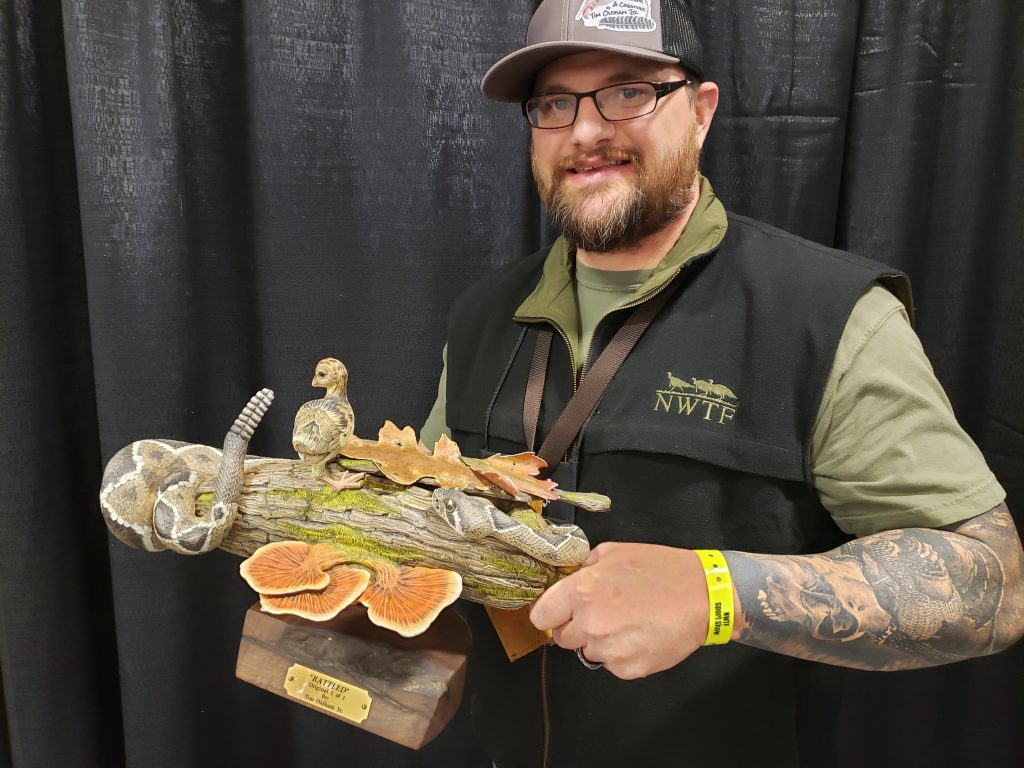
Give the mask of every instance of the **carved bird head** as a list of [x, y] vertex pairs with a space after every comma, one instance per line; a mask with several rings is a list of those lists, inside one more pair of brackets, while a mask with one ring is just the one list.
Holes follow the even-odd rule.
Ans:
[[342, 362], [334, 358], [324, 358], [317, 364], [311, 386], [325, 388], [329, 395], [336, 393], [343, 392], [347, 386], [348, 378], [347, 370]]

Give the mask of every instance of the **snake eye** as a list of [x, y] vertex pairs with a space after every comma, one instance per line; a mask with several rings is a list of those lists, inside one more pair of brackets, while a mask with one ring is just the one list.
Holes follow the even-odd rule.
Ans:
[[454, 511], [456, 508], [456, 503], [450, 499], [445, 502], [445, 506], [448, 511]]

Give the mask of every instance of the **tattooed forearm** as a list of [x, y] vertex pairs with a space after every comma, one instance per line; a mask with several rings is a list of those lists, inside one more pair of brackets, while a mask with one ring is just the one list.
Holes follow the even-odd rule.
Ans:
[[865, 669], [890, 670], [936, 665], [1002, 650], [1024, 633], [1024, 556], [1013, 521], [1003, 504], [987, 513], [947, 529], [902, 529], [859, 538], [823, 555], [776, 556], [726, 552], [739, 601], [740, 615], [735, 639], [746, 644], [812, 660]]

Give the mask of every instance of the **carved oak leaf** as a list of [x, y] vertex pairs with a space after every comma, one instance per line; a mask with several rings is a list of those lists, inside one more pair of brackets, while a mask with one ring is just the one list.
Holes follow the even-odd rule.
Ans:
[[536, 477], [541, 469], [547, 466], [547, 462], [532, 452], [524, 452], [512, 455], [494, 454], [483, 461], [501, 471], [507, 471], [517, 474], [524, 474]]
[[379, 433], [379, 442], [361, 441], [349, 442], [340, 453], [348, 458], [372, 460], [387, 478], [404, 485], [410, 485], [424, 478], [433, 478], [439, 487], [464, 490], [471, 487], [481, 490], [490, 487], [486, 480], [478, 476], [462, 462], [423, 453], [413, 429], [409, 427], [400, 430], [390, 421], [386, 421]]
[[[391, 420], [386, 420], [384, 426], [379, 430], [378, 435], [379, 442], [389, 444], [399, 448], [407, 448], [413, 444], [422, 453], [430, 455], [430, 451], [422, 441], [417, 439], [415, 432], [411, 426], [400, 429]], [[377, 445], [372, 441], [364, 441], [354, 435], [350, 439], [350, 443], [353, 447], [371, 445]], [[350, 456], [346, 453], [350, 458], [356, 458], [354, 455]]]
[[473, 469], [475, 473], [513, 496], [521, 491], [538, 498], [551, 500], [557, 498], [555, 490], [557, 483], [550, 480], [542, 480], [535, 477], [543, 467], [548, 466], [544, 460], [532, 453], [526, 452], [513, 455], [496, 454], [485, 459], [475, 459], [464, 456], [462, 460]]
[[407, 426], [400, 430], [391, 420], [386, 420], [384, 425], [379, 431], [377, 440], [381, 443], [387, 443], [402, 448], [411, 447], [415, 447], [418, 442], [415, 432], [411, 426]]
[[434, 448], [433, 455], [438, 458], [453, 463], [461, 463], [463, 458], [458, 445], [446, 435], [442, 434], [440, 438], [436, 443]]

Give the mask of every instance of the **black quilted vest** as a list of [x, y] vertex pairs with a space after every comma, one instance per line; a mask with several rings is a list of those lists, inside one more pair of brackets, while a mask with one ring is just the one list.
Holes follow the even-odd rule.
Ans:
[[[574, 515], [593, 545], [611, 540], [766, 553], [808, 553], [829, 550], [848, 538], [835, 526], [809, 482], [808, 448], [814, 422], [841, 333], [855, 302], [878, 279], [909, 303], [907, 278], [876, 262], [817, 245], [748, 219], [730, 214], [727, 234], [716, 251], [688, 260], [674, 281], [675, 292], [626, 360], [585, 427], [571, 464], [578, 489], [610, 496], [613, 511]], [[830, 719], [828, 678], [832, 670], [738, 644], [701, 649], [674, 668], [642, 680], [621, 681], [605, 671], [587, 671], [571, 652], [549, 647], [510, 664], [482, 607], [466, 604], [475, 640], [470, 674], [473, 716], [478, 737], [500, 768], [541, 766], [546, 750], [548, 766], [653, 766], [798, 765], [826, 740]], [[523, 399], [535, 336], [530, 325], [510, 319], [538, 282], [546, 254], [540, 251], [486, 277], [456, 300], [448, 328], [447, 422], [464, 455], [524, 450]], [[567, 348], [555, 334], [538, 431], [538, 446], [573, 393], [573, 373]], [[596, 332], [591, 362], [629, 312], [625, 309], [605, 319]]]

